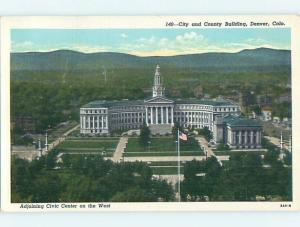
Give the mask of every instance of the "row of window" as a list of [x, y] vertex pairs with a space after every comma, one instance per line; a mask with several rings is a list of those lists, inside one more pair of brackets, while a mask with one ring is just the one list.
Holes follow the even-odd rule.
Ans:
[[112, 107], [112, 110], [143, 110], [144, 108], [144, 106], [116, 106]]
[[200, 124], [194, 124], [188, 123], [190, 124], [183, 124], [183, 127], [188, 128], [194, 127], [197, 128], [202, 128], [206, 127], [210, 130], [212, 130], [212, 127], [208, 125]]
[[209, 119], [207, 118], [203, 118], [187, 117], [177, 117], [176, 116], [175, 121], [182, 122], [187, 122], [192, 123], [190, 122], [199, 123], [197, 122], [202, 123], [210, 123]]
[[181, 105], [177, 106], [178, 108], [179, 109], [195, 109], [193, 110], [200, 109], [207, 110], [211, 110], [212, 108], [211, 106], [195, 105]]
[[223, 107], [221, 108], [214, 108], [214, 111], [219, 112], [223, 112], [236, 111], [239, 109], [235, 107]]
[[122, 123], [139, 123], [143, 122], [143, 119], [141, 118], [121, 118], [119, 119], [114, 119], [113, 118], [112, 123], [117, 123], [115, 124]]
[[100, 113], [104, 114], [108, 112], [107, 111], [106, 109], [94, 109], [90, 110], [86, 110], [83, 112], [89, 114], [87, 113], [93, 114], [91, 113], [100, 114], [98, 113], [102, 114]]
[[91, 133], [101, 133], [102, 131], [100, 128], [99, 130], [97, 129], [95, 130], [90, 130]]
[[201, 112], [174, 112], [174, 116], [191, 116], [200, 117], [200, 116], [205, 118], [209, 118], [210, 114], [209, 113]]
[[106, 128], [106, 122], [104, 121], [102, 126], [102, 122], [99, 122], [99, 125], [97, 121], [95, 121], [93, 125], [93, 122], [90, 122], [90, 124], [87, 122], [86, 121], [85, 128]]
[[[122, 106], [120, 107], [115, 107], [112, 109], [117, 110], [143, 110], [144, 108], [144, 106]], [[203, 106], [191, 105], [193, 106], [187, 105], [183, 105], [179, 106], [179, 109], [203, 109], [207, 110], [212, 108], [209, 106]], [[102, 113], [104, 114], [107, 113], [107, 109], [87, 109], [86, 108], [85, 113], [93, 113], [97, 114]], [[220, 108], [214, 108], [214, 111], [225, 112], [233, 111], [237, 111], [238, 109], [235, 107], [224, 107]], [[171, 108], [169, 107], [168, 107], [169, 109]]]

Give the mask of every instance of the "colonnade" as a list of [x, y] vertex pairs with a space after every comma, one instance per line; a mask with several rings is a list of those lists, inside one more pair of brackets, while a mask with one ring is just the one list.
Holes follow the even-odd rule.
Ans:
[[174, 108], [171, 106], [147, 106], [146, 109], [146, 123], [147, 125], [152, 124], [174, 124], [174, 119], [173, 121], [174, 115], [173, 117], [174, 112]]

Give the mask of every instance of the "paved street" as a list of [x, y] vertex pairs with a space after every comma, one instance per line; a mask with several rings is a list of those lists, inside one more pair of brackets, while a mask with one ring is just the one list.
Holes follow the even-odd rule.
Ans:
[[205, 152], [207, 153], [207, 157], [212, 157], [212, 156], [216, 157], [220, 165], [222, 166], [222, 161], [226, 161], [229, 160], [229, 156], [216, 156], [211, 148], [211, 147], [208, 146], [208, 142], [205, 138], [201, 137], [196, 137], [195, 139], [198, 141], [199, 145], [204, 151]]
[[[267, 139], [272, 143], [278, 147], [280, 147], [280, 138], [268, 136], [265, 136], [266, 140]], [[288, 144], [284, 143], [283, 146], [283, 148], [288, 149], [289, 149], [289, 148]]]
[[[177, 156], [152, 156], [150, 157], [124, 157], [124, 161], [129, 162], [140, 161], [147, 162], [164, 161], [177, 161]], [[199, 160], [197, 161], [205, 160], [206, 157], [204, 156], [181, 156], [180, 159], [182, 161], [186, 161]], [[217, 157], [220, 161], [224, 161], [229, 160], [229, 156], [219, 156]]]
[[[67, 136], [72, 132], [79, 128], [80, 126], [79, 124], [69, 130], [63, 134], [64, 135], [58, 138], [54, 141], [48, 145], [48, 152], [50, 151], [57, 146], [62, 142], [65, 140], [66, 136]], [[42, 154], [46, 154], [47, 153], [45, 147], [42, 152], [44, 153]]]
[[119, 162], [121, 161], [123, 156], [124, 150], [126, 147], [127, 142], [128, 144], [128, 137], [121, 137], [119, 141], [115, 151], [112, 158], [110, 159], [114, 162]]
[[209, 146], [208, 148], [208, 143], [206, 139], [202, 137], [197, 137], [195, 139], [198, 141], [200, 148], [201, 146], [204, 150], [205, 152], [206, 150], [207, 154], [208, 157], [215, 156], [214, 152], [213, 151]]

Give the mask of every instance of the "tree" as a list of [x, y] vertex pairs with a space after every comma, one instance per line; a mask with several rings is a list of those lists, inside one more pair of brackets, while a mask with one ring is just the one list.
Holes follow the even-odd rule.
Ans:
[[182, 126], [179, 126], [181, 125], [177, 122], [175, 122], [173, 127], [172, 130], [172, 134], [174, 138], [176, 138], [177, 141], [178, 130], [182, 132], [183, 130]]
[[149, 141], [150, 141], [150, 132], [151, 134], [149, 127], [144, 123], [140, 130], [140, 135], [139, 139], [140, 143], [141, 144], [145, 147], [147, 146]]
[[217, 150], [220, 151], [229, 151], [230, 149], [229, 145], [222, 143], [221, 143], [217, 146]]
[[205, 137], [205, 138], [208, 142], [213, 138], [213, 134], [212, 133], [208, 128], [209, 127], [204, 127], [203, 129], [199, 129], [198, 131], [199, 135], [201, 135]]

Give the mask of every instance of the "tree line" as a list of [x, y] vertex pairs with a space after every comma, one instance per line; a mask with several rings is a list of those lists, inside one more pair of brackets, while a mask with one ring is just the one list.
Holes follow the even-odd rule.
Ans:
[[153, 179], [151, 168], [146, 164], [141, 162], [129, 163], [114, 163], [108, 160], [104, 160], [100, 155], [62, 155], [62, 161], [58, 165], [56, 161], [57, 151], [52, 151], [49, 155], [36, 159], [31, 162], [14, 157], [12, 160], [11, 188], [12, 192], [12, 202], [109, 202], [143, 202], [170, 201], [174, 201], [174, 193], [172, 187], [166, 181], [162, 180]]

